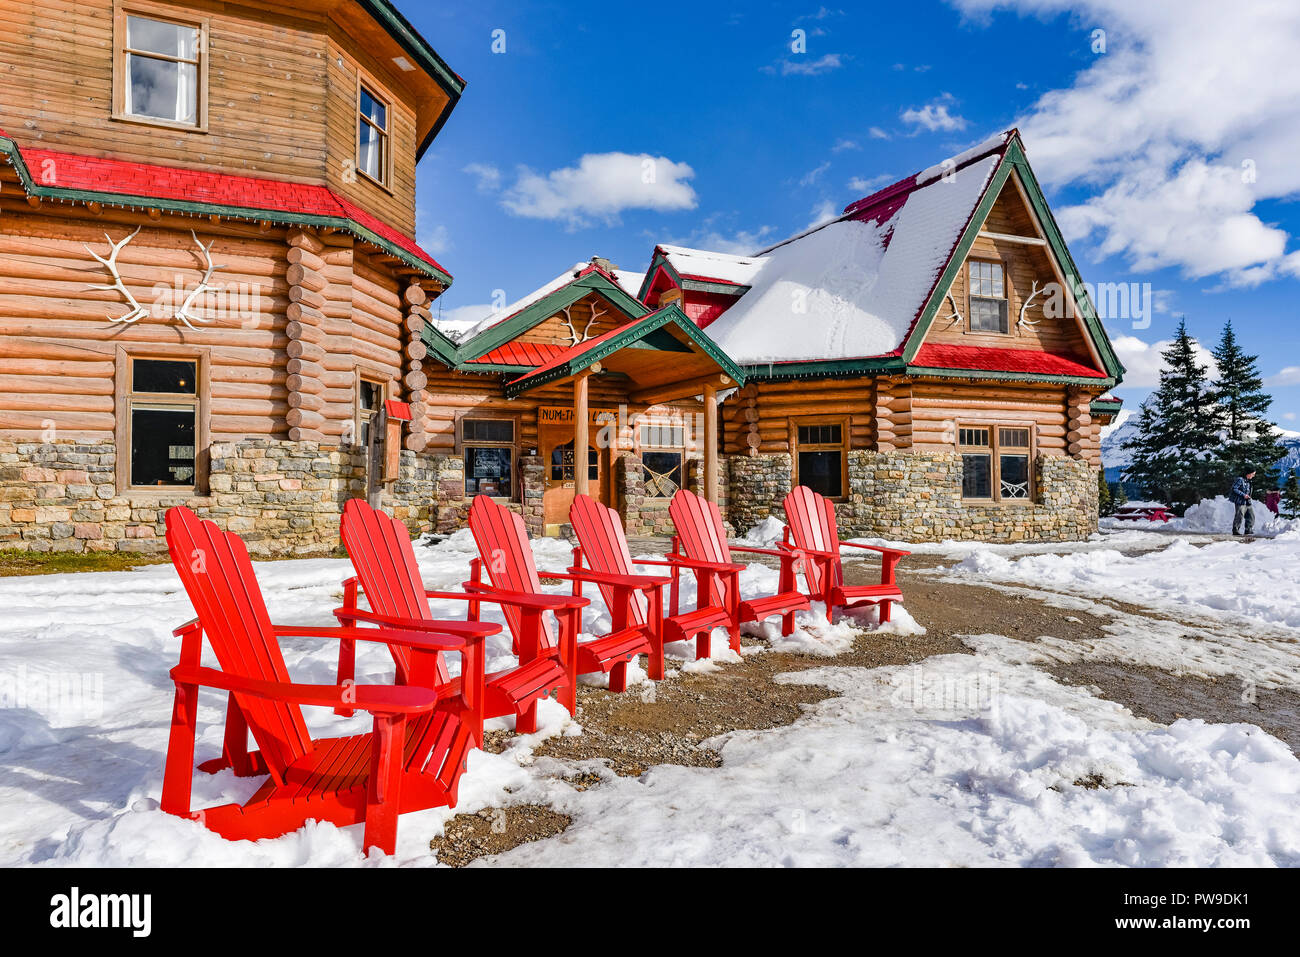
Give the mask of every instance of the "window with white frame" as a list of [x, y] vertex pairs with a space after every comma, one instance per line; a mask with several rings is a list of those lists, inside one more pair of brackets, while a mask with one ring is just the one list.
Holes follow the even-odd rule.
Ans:
[[1008, 303], [1004, 271], [1001, 262], [971, 261], [969, 265], [969, 295], [970, 329], [974, 332], [987, 332], [1008, 333]]
[[388, 102], [364, 83], [359, 84], [358, 105], [357, 167], [360, 171], [379, 184], [386, 185], [388, 181], [389, 143], [389, 111]]
[[118, 109], [119, 116], [169, 124], [198, 127], [202, 125], [205, 23], [166, 19], [125, 10], [119, 16], [117, 61], [120, 79]]

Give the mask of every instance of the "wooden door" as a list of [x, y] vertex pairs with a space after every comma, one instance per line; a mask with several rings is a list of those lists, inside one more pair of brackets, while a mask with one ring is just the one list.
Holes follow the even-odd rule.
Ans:
[[[568, 522], [568, 512], [576, 493], [576, 477], [574, 443], [574, 429], [572, 424], [539, 428], [539, 442], [545, 470], [543, 503], [545, 534], [558, 534], [559, 526]], [[605, 495], [601, 454], [593, 443], [587, 449], [587, 462], [589, 482], [589, 494], [603, 500]]]

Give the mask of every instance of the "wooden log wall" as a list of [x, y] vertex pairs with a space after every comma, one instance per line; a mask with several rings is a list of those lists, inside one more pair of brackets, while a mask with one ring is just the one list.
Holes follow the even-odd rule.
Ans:
[[411, 404], [412, 417], [405, 441], [405, 449], [415, 452], [422, 452], [429, 445], [426, 429], [428, 407], [424, 399], [428, 378], [424, 370], [424, 361], [427, 356], [427, 348], [422, 339], [424, 326], [432, 320], [427, 304], [427, 295], [417, 283], [408, 284], [402, 298], [407, 306], [402, 335], [406, 373], [402, 382], [402, 398]]
[[756, 455], [790, 451], [790, 419], [807, 416], [843, 416], [849, 420], [851, 448], [868, 448], [872, 445], [875, 416], [872, 379], [779, 380], [750, 383], [724, 403], [720, 412], [723, 431], [723, 446], [726, 454]]
[[287, 270], [290, 302], [286, 310], [287, 358], [286, 367], [289, 411], [285, 414], [289, 438], [294, 441], [324, 441], [326, 403], [323, 378], [325, 371], [324, 292], [331, 282], [325, 274], [326, 263], [320, 256], [325, 247], [313, 234], [303, 229], [293, 229], [288, 233]]
[[910, 380], [879, 379], [876, 383], [876, 417], [874, 433], [877, 449], [881, 451], [888, 451], [911, 448], [913, 444], [913, 388]]

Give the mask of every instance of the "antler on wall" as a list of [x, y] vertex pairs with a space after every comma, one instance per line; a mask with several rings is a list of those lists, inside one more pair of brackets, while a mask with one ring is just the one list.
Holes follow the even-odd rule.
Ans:
[[945, 297], [952, 309], [952, 314], [940, 318], [950, 320], [949, 325], [954, 325], [965, 320], [964, 316], [958, 308], [955, 299], [950, 291]]
[[1030, 320], [1027, 316], [1027, 311], [1032, 301], [1041, 294], [1047, 291], [1046, 288], [1040, 290], [1036, 279], [1032, 284], [1030, 296], [1023, 300], [1020, 310], [1017, 326], [1034, 326], [1043, 320]]
[[591, 338], [590, 334], [593, 324], [606, 313], [598, 310], [597, 304], [593, 302], [591, 306], [591, 315], [585, 325], [582, 334], [577, 331], [572, 314], [572, 309], [578, 303], [573, 303], [562, 308], [561, 312], [556, 314], [556, 318], [561, 318], [567, 327], [571, 340], [571, 345], [577, 346]]
[[192, 236], [202, 252], [207, 264], [207, 268], [199, 284], [187, 297], [174, 316], [184, 323], [188, 328], [195, 329], [191, 322], [210, 322], [211, 320], [194, 315], [190, 311], [198, 301], [200, 296], [208, 290], [213, 288], [210, 284], [210, 279], [215, 271], [226, 268], [225, 265], [215, 265], [212, 260], [211, 249], [215, 239], [206, 246], [199, 240], [196, 233], [192, 230]]
[[129, 324], [135, 322], [149, 314], [149, 310], [138, 302], [123, 281], [117, 266], [117, 257], [120, 252], [140, 231], [142, 227], [138, 228], [119, 243], [114, 243], [107, 232], [105, 236], [111, 247], [111, 252], [107, 258], [100, 256], [88, 245], [84, 246], [91, 256], [108, 270], [115, 281], [111, 284], [99, 284], [90, 286], [91, 289], [106, 290], [115, 290], [123, 296], [130, 307], [130, 311], [121, 317], [115, 318], [110, 315], [105, 317], [111, 322]]

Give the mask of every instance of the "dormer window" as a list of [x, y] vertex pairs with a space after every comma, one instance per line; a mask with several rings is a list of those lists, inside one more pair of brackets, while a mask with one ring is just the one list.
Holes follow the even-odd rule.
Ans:
[[387, 102], [363, 81], [359, 86], [358, 103], [359, 107], [357, 153], [357, 167], [366, 176], [381, 185], [387, 185], [389, 178], [389, 110]]
[[203, 127], [205, 22], [189, 22], [148, 16], [119, 8], [117, 26], [117, 101], [115, 114], [118, 118], [199, 129]]
[[1008, 303], [1002, 263], [985, 261], [970, 261], [969, 266], [969, 296], [970, 328], [972, 332], [991, 332], [1004, 334], [1008, 332]]

